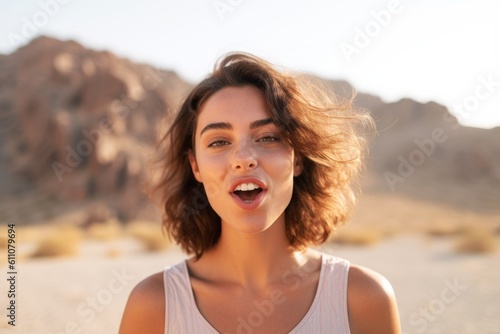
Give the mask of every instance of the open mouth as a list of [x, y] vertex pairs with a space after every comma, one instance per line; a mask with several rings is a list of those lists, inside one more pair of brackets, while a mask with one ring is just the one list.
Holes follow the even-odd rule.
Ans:
[[254, 200], [263, 190], [257, 184], [253, 183], [245, 183], [238, 185], [235, 189], [233, 193], [237, 196], [243, 201], [246, 202], [250, 202]]

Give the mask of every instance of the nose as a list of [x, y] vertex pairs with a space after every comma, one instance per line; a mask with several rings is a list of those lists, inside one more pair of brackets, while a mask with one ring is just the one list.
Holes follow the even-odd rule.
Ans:
[[232, 165], [233, 170], [238, 171], [245, 171], [256, 168], [258, 164], [255, 150], [247, 143], [243, 143], [236, 147], [233, 158]]

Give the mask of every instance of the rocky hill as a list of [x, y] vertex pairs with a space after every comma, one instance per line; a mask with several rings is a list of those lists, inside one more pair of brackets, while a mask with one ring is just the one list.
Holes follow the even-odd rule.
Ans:
[[[486, 213], [500, 212], [500, 126], [489, 130], [462, 126], [454, 116], [450, 114], [446, 107], [434, 102], [422, 103], [406, 98], [390, 104], [373, 95], [358, 93], [355, 100], [356, 106], [369, 110], [376, 123], [377, 134], [371, 143], [368, 161], [368, 174], [364, 184], [365, 193], [386, 192], [399, 196], [408, 196], [424, 201], [431, 201], [465, 211], [477, 211]], [[337, 94], [349, 96], [354, 89], [347, 82], [330, 80], [329, 84]]]
[[41, 202], [55, 202], [81, 203], [98, 197], [111, 205], [121, 219], [127, 219], [137, 215], [145, 202], [139, 191], [146, 169], [146, 162], [156, 140], [156, 131], [162, 124], [175, 102], [191, 87], [172, 72], [159, 70], [147, 65], [135, 64], [105, 51], [99, 52], [87, 49], [74, 41], [64, 42], [46, 37], [40, 37], [10, 55], [0, 58], [0, 110], [2, 123], [0, 171], [1, 193], [4, 202], [37, 194]]
[[[9, 55], [0, 55], [0, 198], [0, 221], [23, 214], [22, 221], [36, 221], [56, 214], [62, 209], [98, 200], [104, 202], [123, 221], [138, 217], [150, 217], [155, 215], [140, 189], [147, 172], [147, 162], [158, 136], [181, 97], [192, 87], [173, 72], [153, 68], [147, 65], [133, 63], [105, 51], [90, 50], [73, 41], [64, 42], [48, 37], [40, 37]], [[500, 211], [500, 128], [486, 130], [463, 127], [443, 106], [433, 102], [423, 104], [409, 99], [403, 99], [394, 103], [386, 103], [376, 96], [359, 93], [355, 101], [357, 106], [370, 110], [377, 123], [378, 134], [371, 145], [368, 177], [364, 180], [366, 192], [387, 192], [430, 200], [473, 210]], [[328, 81], [338, 95], [352, 91], [347, 82]], [[41, 204], [43, 213], [32, 218], [30, 206]], [[24, 201], [25, 206], [13, 208], [13, 203]], [[36, 203], [25, 201], [29, 198], [37, 198]]]

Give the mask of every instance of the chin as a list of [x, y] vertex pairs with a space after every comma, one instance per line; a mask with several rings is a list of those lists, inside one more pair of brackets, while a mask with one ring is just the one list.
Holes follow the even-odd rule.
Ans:
[[273, 218], [266, 214], [261, 214], [253, 213], [255, 214], [247, 213], [235, 215], [232, 215], [232, 217], [227, 217], [227, 219], [222, 219], [222, 228], [226, 227], [238, 232], [251, 234], [264, 232], [274, 225], [279, 224], [282, 220], [284, 224], [284, 212], [280, 215], [273, 215], [272, 214]]

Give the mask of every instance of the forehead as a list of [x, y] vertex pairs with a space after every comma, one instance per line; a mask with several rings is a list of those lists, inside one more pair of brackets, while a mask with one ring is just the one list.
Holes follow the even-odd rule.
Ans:
[[213, 94], [204, 104], [200, 110], [197, 123], [197, 129], [204, 125], [215, 122], [227, 122], [236, 126], [239, 124], [249, 124], [256, 120], [270, 117], [270, 113], [263, 93], [257, 88], [253, 86], [244, 86], [242, 87], [226, 87]]

